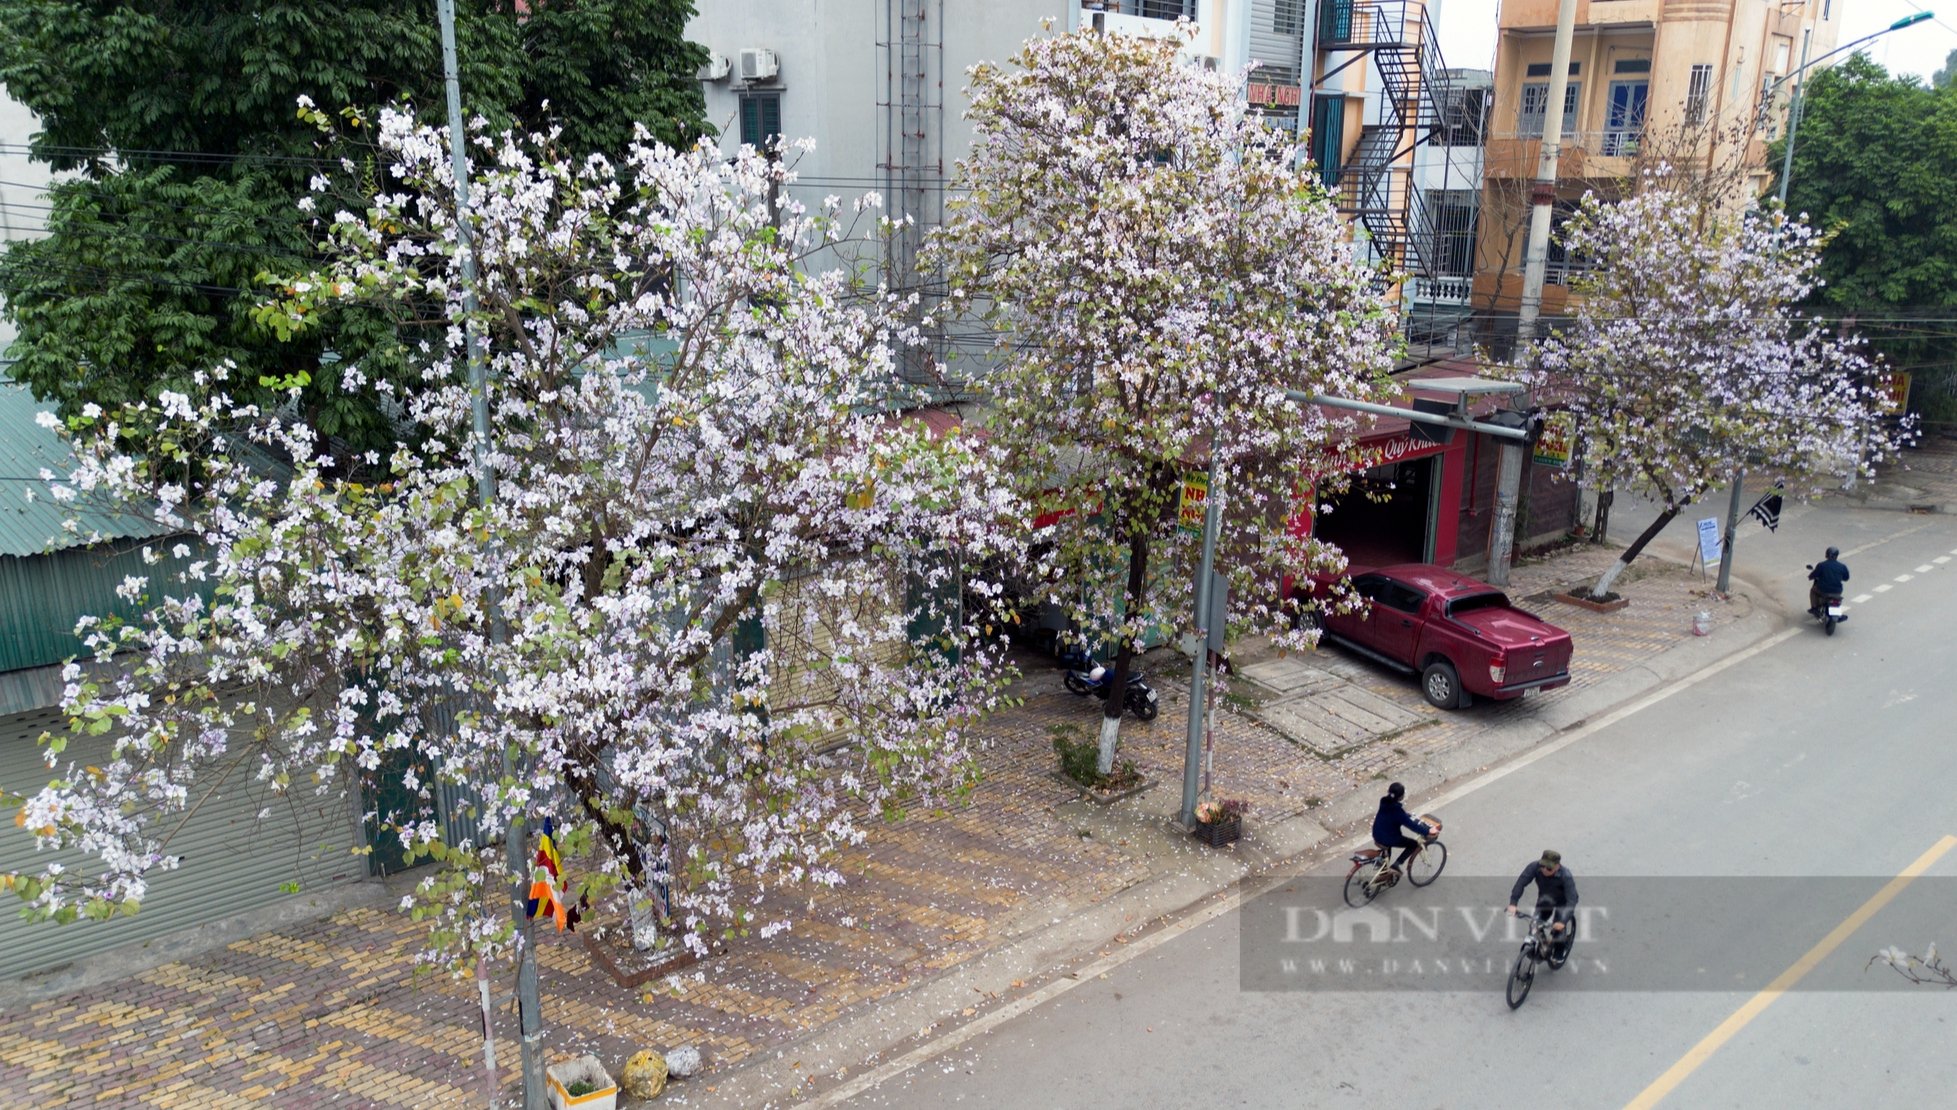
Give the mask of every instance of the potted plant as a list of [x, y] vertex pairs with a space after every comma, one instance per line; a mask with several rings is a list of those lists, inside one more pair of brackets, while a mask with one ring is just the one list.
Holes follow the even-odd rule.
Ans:
[[1196, 836], [1210, 846], [1218, 847], [1238, 840], [1241, 835], [1242, 819], [1248, 808], [1247, 803], [1240, 799], [1218, 799], [1203, 801], [1196, 806], [1195, 815], [1198, 823], [1193, 831]]
[[566, 1062], [550, 1065], [546, 1070], [547, 1094], [555, 1110], [615, 1110], [619, 1087], [595, 1056], [586, 1055]]

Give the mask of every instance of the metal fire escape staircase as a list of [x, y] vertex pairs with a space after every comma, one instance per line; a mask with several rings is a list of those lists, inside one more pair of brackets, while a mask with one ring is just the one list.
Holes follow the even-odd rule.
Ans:
[[1391, 268], [1412, 278], [1439, 276], [1440, 263], [1437, 230], [1414, 178], [1411, 153], [1440, 134], [1452, 90], [1435, 31], [1423, 0], [1322, 0], [1317, 42], [1320, 51], [1354, 51], [1356, 57], [1324, 75], [1329, 77], [1347, 67], [1371, 58], [1382, 82], [1379, 122], [1365, 125], [1336, 180], [1338, 208], [1365, 228], [1376, 252]]

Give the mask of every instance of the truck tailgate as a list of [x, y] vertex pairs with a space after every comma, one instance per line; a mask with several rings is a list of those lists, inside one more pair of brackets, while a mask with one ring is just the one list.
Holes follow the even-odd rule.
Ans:
[[1524, 611], [1501, 608], [1483, 608], [1457, 614], [1452, 618], [1457, 622], [1479, 631], [1484, 642], [1505, 650], [1509, 659], [1509, 681], [1513, 682], [1567, 672], [1572, 656], [1572, 640], [1568, 633], [1547, 624]]

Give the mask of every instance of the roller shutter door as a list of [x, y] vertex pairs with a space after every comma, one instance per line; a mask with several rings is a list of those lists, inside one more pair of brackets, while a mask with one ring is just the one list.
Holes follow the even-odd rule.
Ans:
[[[140, 912], [103, 921], [81, 920], [65, 926], [20, 920], [18, 898], [0, 891], [0, 979], [54, 969], [112, 947], [148, 939], [363, 877], [368, 873], [365, 858], [352, 852], [358, 841], [353, 801], [338, 795], [278, 797], [267, 786], [240, 774], [218, 785], [170, 841], [169, 850], [185, 858], [177, 871], [155, 873]], [[0, 716], [0, 786], [30, 796], [56, 776], [44, 763], [36, 738], [44, 731], [66, 727], [58, 710]], [[10, 814], [0, 814], [0, 874], [42, 868], [51, 854], [36, 850], [32, 835], [15, 825]], [[108, 743], [104, 738], [72, 738], [63, 757], [84, 765], [107, 763]], [[72, 867], [86, 866], [78, 852], [52, 855]], [[194, 801], [209, 788], [199, 786], [191, 792]], [[296, 881], [298, 892], [280, 889]]]

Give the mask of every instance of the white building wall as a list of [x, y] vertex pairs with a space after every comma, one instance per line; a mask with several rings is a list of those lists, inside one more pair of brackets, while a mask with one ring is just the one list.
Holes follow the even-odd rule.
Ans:
[[[905, 0], [700, 0], [686, 37], [729, 59], [732, 72], [725, 78], [703, 82], [708, 120], [720, 129], [721, 148], [731, 154], [739, 145], [739, 100], [743, 91], [780, 91], [782, 133], [789, 138], [813, 138], [816, 148], [797, 163], [801, 195], [814, 198], [831, 193], [847, 197], [887, 187], [883, 165], [900, 142], [889, 106], [899, 88], [895, 52], [884, 45], [900, 37], [893, 29]], [[1167, 34], [1171, 24], [1121, 13], [1111, 0], [1106, 11], [1049, 0], [925, 0], [925, 11], [941, 24], [927, 28], [926, 147], [934, 178], [949, 177], [954, 163], [969, 151], [973, 130], [964, 118], [966, 70], [981, 61], [1003, 62], [1050, 23], [1056, 33], [1099, 17], [1110, 32]], [[1232, 45], [1231, 0], [1197, 0], [1197, 33], [1188, 50], [1233, 69], [1243, 64], [1243, 49]], [[778, 54], [780, 73], [773, 82], [746, 84], [739, 77], [739, 52], [744, 48], [767, 48]]]
[[[17, 240], [39, 237], [44, 234], [48, 202], [44, 191], [53, 176], [47, 166], [30, 160], [26, 148], [39, 124], [33, 114], [6, 95], [4, 86], [0, 86], [0, 247]], [[0, 356], [14, 337], [16, 329], [0, 315]]]

